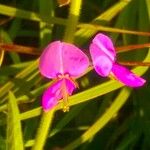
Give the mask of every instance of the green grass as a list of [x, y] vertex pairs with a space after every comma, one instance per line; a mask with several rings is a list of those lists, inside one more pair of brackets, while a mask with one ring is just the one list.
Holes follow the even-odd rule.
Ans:
[[[77, 149], [80, 150], [97, 150], [101, 149], [106, 150], [146, 150], [150, 149], [149, 139], [150, 135], [150, 112], [149, 107], [150, 105], [149, 66], [138, 66], [144, 62], [150, 62], [150, 48], [145, 48], [144, 44], [148, 45], [145, 47], [150, 47], [149, 41], [150, 31], [150, 0], [122, 0], [118, 1], [112, 0], [93, 0], [81, 1], [72, 0], [68, 6], [59, 7], [56, 0], [51, 1], [35, 0], [21, 2], [20, 0], [4, 1], [0, 0], [0, 66], [0, 129], [0, 150], [16, 150], [31, 149], [36, 150], [60, 148], [67, 150]], [[55, 108], [47, 113], [43, 113], [41, 106], [41, 96], [45, 89], [51, 84], [51, 80], [46, 79], [40, 75], [38, 68], [39, 55], [34, 55], [31, 51], [19, 53], [17, 49], [9, 47], [9, 51], [1, 48], [1, 44], [25, 46], [28, 49], [34, 48], [36, 54], [40, 54], [45, 46], [52, 41], [57, 40], [73, 43], [83, 49], [83, 51], [89, 55], [88, 48], [90, 39], [98, 32], [106, 33], [111, 36], [117, 48], [123, 49], [125, 51], [118, 51], [117, 56], [118, 61], [123, 61], [127, 62], [138, 61], [137, 66], [132, 68], [132, 71], [139, 75], [144, 77], [147, 81], [146, 85], [140, 88], [132, 89], [126, 87], [116, 80], [109, 78], [102, 78], [96, 75], [95, 71], [91, 68], [81, 77], [77, 79], [80, 87], [69, 99], [70, 111], [65, 114], [62, 110], [62, 103], [58, 104]], [[143, 44], [142, 48], [138, 49], [139, 44]]]

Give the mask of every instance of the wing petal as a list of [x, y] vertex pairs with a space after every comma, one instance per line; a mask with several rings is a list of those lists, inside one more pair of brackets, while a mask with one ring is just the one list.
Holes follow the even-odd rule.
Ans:
[[48, 111], [48, 110], [53, 108], [53, 107], [57, 105], [58, 101], [58, 100], [62, 99], [63, 95], [62, 97], [62, 93], [61, 90], [62, 80], [61, 80], [57, 82], [52, 85], [47, 89], [45, 91], [43, 94], [42, 99], [42, 106], [44, 110], [44, 111]]
[[76, 88], [75, 82], [74, 84], [73, 81], [66, 79], [65, 79], [67, 91], [69, 95], [72, 95], [73, 92]]

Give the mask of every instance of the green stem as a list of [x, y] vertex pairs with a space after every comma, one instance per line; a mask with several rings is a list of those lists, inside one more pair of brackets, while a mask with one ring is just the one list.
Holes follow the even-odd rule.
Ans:
[[64, 37], [64, 41], [67, 42], [68, 42], [72, 43], [73, 41], [74, 35], [78, 22], [78, 21], [80, 14], [80, 9], [82, 4], [82, 0], [71, 0], [70, 8], [69, 17], [67, 23], [66, 29]]
[[56, 109], [53, 109], [48, 112], [43, 112], [39, 128], [35, 139], [35, 143], [32, 149], [33, 150], [43, 150], [44, 145], [46, 141], [47, 136], [49, 132], [49, 128], [51, 127], [52, 122], [55, 110]]

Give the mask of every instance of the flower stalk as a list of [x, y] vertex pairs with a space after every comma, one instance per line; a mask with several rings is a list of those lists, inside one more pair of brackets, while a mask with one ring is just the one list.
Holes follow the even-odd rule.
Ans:
[[52, 109], [48, 112], [43, 112], [39, 128], [35, 139], [35, 143], [32, 148], [32, 150], [43, 150], [44, 145], [46, 141], [47, 136], [49, 132], [49, 130], [52, 124], [52, 122], [54, 115], [55, 109]]

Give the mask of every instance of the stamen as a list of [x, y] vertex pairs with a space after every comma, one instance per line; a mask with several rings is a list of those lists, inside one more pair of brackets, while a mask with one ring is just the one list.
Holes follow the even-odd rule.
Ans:
[[[63, 93], [63, 110], [64, 112], [68, 112], [69, 110], [68, 96], [68, 93], [66, 88], [64, 89], [62, 95]], [[65, 85], [65, 87], [66, 87], [66, 86]]]
[[75, 87], [79, 88], [79, 87], [78, 83], [72, 78], [70, 77], [68, 78], [75, 86]]
[[63, 105], [63, 112], [69, 112], [69, 108], [70, 110], [69, 106], [65, 105], [64, 107]]
[[68, 92], [66, 86], [65, 80], [63, 80], [61, 89], [63, 98], [63, 110], [64, 112], [68, 112], [69, 111], [68, 98]]
[[64, 112], [68, 112], [69, 111], [68, 98], [69, 95], [68, 90], [66, 86], [66, 84], [65, 79], [69, 80], [73, 85], [74, 83], [74, 86], [78, 88], [79, 87], [77, 83], [76, 81], [75, 83], [75, 80], [73, 78], [72, 79], [68, 73], [66, 74], [60, 74], [57, 76], [59, 81], [60, 80], [62, 79], [61, 92], [62, 92], [63, 102], [63, 110]]
[[110, 79], [117, 80], [117, 79], [113, 73], [114, 72], [110, 72], [109, 77]]

